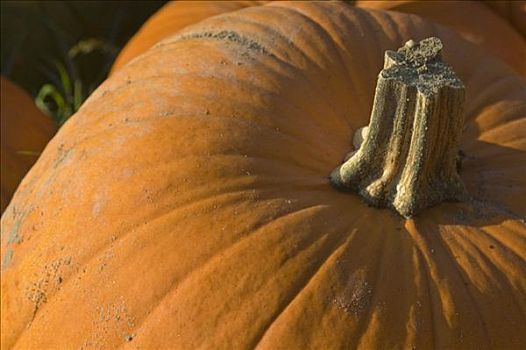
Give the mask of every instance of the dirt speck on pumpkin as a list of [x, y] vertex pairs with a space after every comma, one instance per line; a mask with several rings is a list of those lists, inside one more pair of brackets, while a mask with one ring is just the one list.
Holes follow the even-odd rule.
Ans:
[[11, 264], [13, 255], [13, 251], [11, 248], [7, 248], [7, 249], [4, 256], [2, 260], [2, 270], [6, 269]]
[[84, 341], [82, 349], [94, 348], [105, 349], [109, 347], [106, 343], [109, 334], [114, 334], [124, 338], [125, 341], [130, 341], [136, 336], [132, 331], [135, 326], [135, 319], [131, 315], [126, 305], [124, 298], [122, 296], [117, 300], [107, 303], [102, 303], [95, 307], [93, 315], [92, 323], [94, 327], [94, 331], [90, 334], [89, 338]]
[[56, 169], [64, 164], [70, 157], [72, 153], [72, 149], [65, 149], [65, 145], [63, 143], [61, 144], [60, 144], [57, 150], [57, 156], [53, 164], [53, 169]]
[[23, 211], [23, 212], [18, 213], [14, 223], [11, 230], [10, 229], [9, 234], [7, 238], [7, 243], [10, 244], [18, 244], [22, 242], [23, 240], [22, 236], [19, 233], [22, 223], [27, 215], [27, 212]]
[[241, 46], [244, 50], [240, 52], [241, 56], [248, 58], [252, 53], [258, 53], [274, 57], [276, 56], [256, 40], [251, 38], [246, 37], [234, 31], [230, 30], [223, 30], [218, 32], [199, 32], [187, 34], [179, 38], [179, 40], [204, 39], [208, 39], [224, 41], [237, 44]]
[[65, 272], [64, 270], [66, 266], [70, 265], [72, 260], [71, 256], [57, 259], [43, 266], [41, 270], [36, 276], [37, 277], [33, 279], [26, 285], [25, 292], [25, 296], [33, 305], [33, 313], [31, 323], [42, 305], [47, 302], [49, 294], [55, 293], [60, 287], [63, 280], [61, 275]]
[[339, 309], [352, 316], [357, 317], [367, 311], [373, 294], [373, 290], [369, 283], [364, 278], [351, 276], [351, 277], [345, 289], [342, 294], [336, 296], [331, 302]]

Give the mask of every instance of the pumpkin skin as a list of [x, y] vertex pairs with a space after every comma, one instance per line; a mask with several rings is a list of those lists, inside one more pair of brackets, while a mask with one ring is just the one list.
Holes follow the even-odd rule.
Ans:
[[19, 183], [37, 159], [40, 153], [56, 131], [56, 127], [51, 119], [40, 111], [26, 92], [4, 77], [0, 77], [1, 81], [1, 148], [1, 212], [5, 210]]
[[111, 70], [110, 75], [119, 69], [131, 60], [144, 52], [159, 41], [175, 33], [179, 30], [187, 26], [198, 22], [209, 17], [232, 11], [238, 10], [247, 7], [261, 5], [268, 1], [235, 1], [172, 1], [168, 3], [149, 19], [145, 23], [138, 32], [129, 41], [116, 58]]
[[526, 77], [526, 42], [521, 34], [514, 29], [510, 23], [495, 13], [488, 7], [483, 4], [486, 2], [462, 1], [417, 1], [413, 0], [393, 1], [359, 1], [355, 4], [360, 7], [387, 10], [415, 14], [456, 30], [462, 37], [482, 47], [511, 66], [522, 75]]
[[522, 0], [502, 0], [500, 1], [484, 1], [483, 3], [493, 10], [506, 19], [526, 38], [526, 1]]
[[[223, 348], [411, 348], [519, 348], [526, 343], [526, 231], [524, 226], [526, 185], [523, 175], [526, 145], [526, 82], [508, 67], [445, 28], [411, 15], [355, 8], [342, 3], [282, 2], [247, 9], [208, 19], [169, 38], [128, 64], [106, 81], [62, 128], [24, 180], [2, 221], [2, 346], [6, 348]], [[396, 48], [410, 38], [418, 39], [439, 36], [445, 44], [444, 56], [464, 82], [467, 90], [466, 127], [461, 149], [467, 154], [461, 176], [475, 200], [463, 203], [445, 203], [428, 210], [414, 220], [404, 220], [390, 211], [367, 207], [357, 196], [336, 192], [329, 184], [328, 175], [348, 151], [354, 130], [368, 123], [375, 82], [386, 50]]]

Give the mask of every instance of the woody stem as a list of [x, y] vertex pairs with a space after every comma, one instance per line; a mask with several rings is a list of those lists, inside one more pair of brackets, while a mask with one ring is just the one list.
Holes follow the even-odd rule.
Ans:
[[355, 153], [331, 173], [331, 182], [336, 188], [353, 190], [361, 195], [369, 204], [379, 207], [390, 207], [405, 217], [411, 217], [425, 208], [445, 201], [462, 199], [465, 195], [465, 188], [457, 172], [456, 161], [463, 123], [462, 107], [464, 100], [464, 86], [450, 67], [441, 60], [442, 42], [436, 38], [429, 38], [416, 43], [412, 39], [397, 51], [387, 51], [385, 55], [384, 69], [379, 73], [370, 123], [366, 132], [360, 131], [363, 141]]

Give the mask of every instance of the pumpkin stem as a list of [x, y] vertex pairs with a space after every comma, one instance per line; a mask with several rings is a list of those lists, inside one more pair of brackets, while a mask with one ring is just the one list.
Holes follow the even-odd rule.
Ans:
[[337, 189], [357, 191], [369, 204], [378, 207], [391, 207], [404, 217], [412, 217], [423, 209], [443, 201], [460, 200], [466, 197], [466, 190], [457, 172], [457, 152], [463, 126], [462, 109], [465, 95], [464, 86], [450, 67], [441, 60], [442, 42], [437, 38], [431, 37], [415, 43], [412, 39], [397, 51], [386, 51], [384, 66], [378, 77], [373, 107], [369, 126], [358, 130], [353, 140], [356, 151], [341, 165], [331, 173], [331, 182]]

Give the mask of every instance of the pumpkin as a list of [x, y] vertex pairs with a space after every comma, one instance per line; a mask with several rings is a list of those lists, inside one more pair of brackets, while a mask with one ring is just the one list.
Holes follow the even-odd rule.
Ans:
[[43, 149], [56, 130], [55, 126], [52, 120], [38, 109], [31, 98], [26, 92], [4, 77], [0, 77], [1, 81], [1, 148], [1, 211], [4, 211], [21, 180], [37, 159]]
[[380, 9], [415, 14], [449, 27], [459, 32], [462, 37], [482, 47], [508, 64], [521, 74], [526, 76], [526, 42], [519, 32], [500, 16], [495, 14], [490, 8], [484, 5], [485, 2], [463, 1], [420, 1], [416, 0], [384, 1], [358, 0], [355, 5], [366, 8]]
[[[103, 83], [59, 132], [26, 177], [2, 219], [2, 348], [61, 348], [190, 349], [199, 348], [325, 349], [346, 348], [520, 348], [526, 344], [526, 239], [525, 218], [526, 82], [506, 65], [448, 29], [413, 15], [357, 8], [341, 2], [278, 2], [215, 16], [178, 32], [136, 58]], [[466, 85], [465, 127], [459, 147], [465, 154], [460, 174], [472, 198], [461, 203], [443, 202], [407, 220], [388, 209], [371, 208], [355, 195], [334, 190], [328, 176], [349, 150], [353, 133], [369, 122], [376, 80], [386, 49], [396, 49], [409, 39], [417, 39], [438, 36], [444, 44], [443, 56]]]
[[506, 19], [526, 38], [526, 1], [522, 0], [506, 0], [494, 1], [490, 0], [488, 1], [484, 1], [483, 3], [493, 10]]
[[132, 37], [116, 58], [111, 70], [110, 75], [132, 59], [138, 56], [162, 39], [163, 39], [183, 28], [209, 17], [251, 6], [260, 5], [267, 1], [236, 1], [172, 1], [168, 3], [148, 20], [144, 24], [137, 34]]

